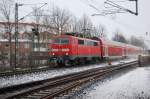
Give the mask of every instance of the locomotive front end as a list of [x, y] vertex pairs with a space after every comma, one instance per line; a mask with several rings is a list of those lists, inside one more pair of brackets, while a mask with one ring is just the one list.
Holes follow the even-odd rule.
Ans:
[[58, 64], [58, 65], [60, 64], [63, 65], [61, 64], [65, 64], [69, 61], [70, 49], [70, 39], [69, 41], [70, 38], [66, 36], [57, 36], [59, 37], [54, 37], [52, 40], [51, 48], [50, 53], [50, 62], [54, 62]]

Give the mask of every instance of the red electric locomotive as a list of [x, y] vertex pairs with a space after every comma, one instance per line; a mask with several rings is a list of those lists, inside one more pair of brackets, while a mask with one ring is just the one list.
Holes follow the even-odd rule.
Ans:
[[85, 62], [85, 60], [91, 60], [93, 58], [97, 58], [97, 59], [101, 58], [101, 53], [100, 42], [96, 40], [93, 40], [85, 38], [81, 38], [73, 36], [65, 35], [61, 35], [63, 36], [57, 36], [52, 39], [51, 50], [49, 53], [51, 57], [50, 56], [50, 60], [52, 60], [53, 62], [53, 60], [57, 61], [58, 64], [72, 64], [81, 62]]
[[50, 51], [49, 53], [50, 57], [50, 61], [56, 62], [58, 64], [63, 64], [65, 65], [70, 64], [74, 65], [73, 64], [83, 63], [91, 61], [98, 61], [108, 57], [110, 58], [123, 57], [133, 54], [131, 55], [136, 54], [140, 52], [140, 48], [130, 45], [113, 41], [107, 41], [100, 39], [94, 40], [86, 38], [84, 38], [68, 35], [63, 35], [59, 36], [56, 36], [52, 38], [52, 42], [50, 46]]

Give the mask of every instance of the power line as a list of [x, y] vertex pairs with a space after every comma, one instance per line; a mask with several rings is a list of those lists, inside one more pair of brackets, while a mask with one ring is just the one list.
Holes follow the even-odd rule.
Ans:
[[[91, 4], [89, 4], [89, 6], [98, 11], [101, 13], [96, 14], [91, 15], [93, 16], [100, 15], [104, 16], [109, 14], [124, 13], [128, 12], [129, 13], [136, 15], [138, 15], [138, 0], [123, 0], [119, 1], [121, 0], [117, 1], [107, 0], [104, 2], [104, 6], [105, 10], [103, 10], [100, 12], [100, 10], [95, 6]], [[135, 6], [136, 10], [135, 12], [118, 4], [117, 2], [120, 2], [118, 1], [123, 2], [128, 2], [126, 1], [131, 2], [135, 1], [133, 2], [135, 2]]]
[[[18, 20], [19, 21], [20, 21], [27, 17], [31, 15], [34, 11], [32, 11], [26, 15]], [[44, 3], [44, 4], [36, 9], [37, 10], [38, 10], [45, 6], [46, 5], [48, 4], [46, 3]]]

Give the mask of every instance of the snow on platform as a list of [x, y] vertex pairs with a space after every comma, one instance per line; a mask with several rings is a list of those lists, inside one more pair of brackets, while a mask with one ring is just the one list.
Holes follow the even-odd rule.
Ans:
[[[19, 75], [15, 75], [7, 77], [0, 77], [0, 88], [14, 85], [25, 83], [35, 81], [42, 80], [55, 77], [58, 76], [68, 74], [82, 71], [94, 68], [107, 66], [109, 65], [105, 63], [101, 63], [101, 64], [90, 65], [88, 66], [76, 67], [62, 68], [58, 69], [58, 68], [50, 70], [39, 72], [32, 73]], [[124, 59], [124, 60], [113, 62], [112, 61], [112, 65], [121, 64], [123, 62], [128, 62], [136, 60], [137, 59]]]
[[83, 92], [71, 98], [74, 99], [79, 99], [77, 98], [84, 99], [150, 99], [150, 66], [148, 67], [138, 67], [125, 73], [117, 74], [115, 74], [119, 76], [115, 77], [111, 77], [107, 79], [103, 80], [105, 81], [100, 81], [87, 88], [83, 90]]

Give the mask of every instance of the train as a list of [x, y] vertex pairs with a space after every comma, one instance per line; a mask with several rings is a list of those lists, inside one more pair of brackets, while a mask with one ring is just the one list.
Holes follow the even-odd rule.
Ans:
[[62, 65], [76, 65], [82, 63], [87, 63], [93, 61], [93, 62], [97, 62], [102, 60], [120, 58], [124, 58], [130, 56], [134, 56], [139, 54], [142, 52], [142, 48], [128, 44], [118, 42], [114, 41], [105, 40], [101, 38], [87, 38], [75, 36], [69, 35], [59, 35], [61, 36], [56, 36], [52, 38], [52, 41], [50, 45], [49, 46], [49, 58], [50, 62], [57, 63], [55, 64]]

